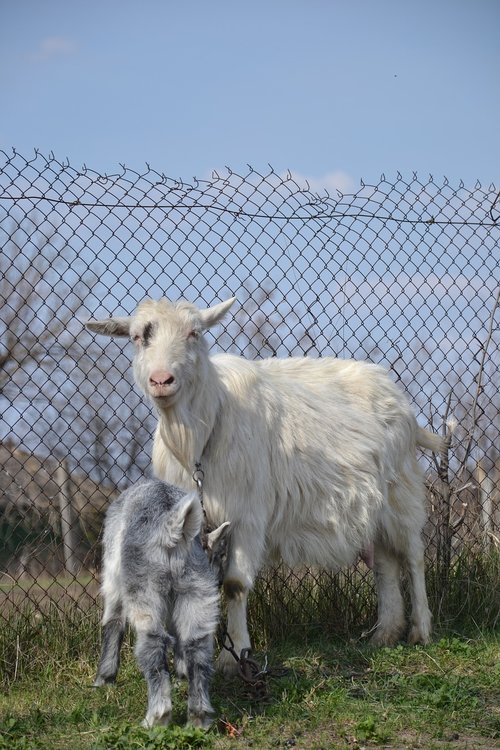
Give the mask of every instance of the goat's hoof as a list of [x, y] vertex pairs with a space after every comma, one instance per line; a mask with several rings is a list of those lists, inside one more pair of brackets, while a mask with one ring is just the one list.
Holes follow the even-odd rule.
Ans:
[[145, 728], [150, 728], [154, 726], [168, 726], [171, 720], [171, 711], [168, 711], [160, 716], [156, 715], [147, 715], [144, 719], [141, 724]]
[[115, 676], [106, 678], [102, 676], [98, 675], [95, 679], [92, 685], [92, 687], [101, 687], [107, 685], [114, 684], [116, 679], [116, 677]]
[[195, 715], [188, 715], [187, 725], [185, 726], [189, 727], [200, 728], [198, 729], [208, 730], [212, 724], [212, 718], [209, 714]]
[[224, 676], [228, 678], [236, 676], [238, 673], [238, 667], [239, 663], [234, 657], [231, 653], [223, 649], [220, 653], [216, 661], [216, 667], [217, 671], [221, 672]]
[[431, 639], [430, 632], [425, 629], [415, 625], [413, 625], [409, 632], [407, 640], [410, 645], [414, 645], [419, 644], [425, 645], [429, 644]]
[[396, 645], [400, 639], [401, 635], [401, 631], [399, 629], [395, 630], [394, 629], [388, 630], [381, 630], [377, 629], [371, 638], [370, 641], [371, 644], [378, 647], [392, 647]]

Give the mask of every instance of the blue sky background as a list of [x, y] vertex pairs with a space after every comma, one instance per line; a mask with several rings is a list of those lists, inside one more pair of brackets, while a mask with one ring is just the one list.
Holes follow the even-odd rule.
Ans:
[[1, 0], [0, 5], [0, 147], [27, 153], [35, 146], [79, 168], [83, 163], [101, 172], [115, 172], [120, 161], [140, 170], [145, 161], [171, 177], [204, 178], [225, 165], [244, 172], [248, 162], [258, 169], [271, 163], [276, 171], [308, 177], [312, 188], [356, 189], [360, 179], [376, 181], [381, 173], [418, 173], [498, 183], [500, 110], [500, 3], [496, 0], [421, 0], [414, 2], [383, 0], [253, 0], [249, 2], [218, 0], [140, 0], [87, 0], [84, 4], [65, 0]]
[[[32, 193], [70, 181], [70, 201], [95, 179], [44, 162], [50, 152], [78, 171], [83, 165], [102, 174], [121, 173], [120, 162], [141, 173], [145, 163], [170, 178], [207, 180], [226, 165], [247, 178], [214, 179], [201, 203], [212, 200], [269, 214], [268, 192], [288, 190], [279, 178], [289, 170], [296, 181], [308, 180], [311, 189], [358, 193], [342, 207], [377, 213], [375, 220], [293, 222], [310, 209], [310, 193], [294, 194], [284, 209], [291, 221], [241, 220], [223, 212], [74, 207], [30, 200], [1, 202], [0, 246], [15, 258], [8, 270], [12, 289], [40, 265], [41, 280], [30, 303], [30, 327], [36, 336], [53, 327], [46, 358], [15, 369], [5, 391], [9, 403], [0, 404], [0, 441], [9, 433], [38, 453], [63, 445], [86, 470], [93, 471], [94, 417], [114, 426], [108, 437], [118, 469], [129, 437], [114, 441], [134, 413], [144, 413], [139, 395], [130, 396], [129, 356], [121, 353], [126, 345], [99, 341], [87, 363], [80, 354], [92, 346], [81, 322], [96, 313], [103, 316], [131, 311], [143, 295], [181, 297], [208, 304], [235, 294], [238, 300], [226, 334], [216, 331], [217, 344], [252, 357], [308, 353], [371, 358], [391, 368], [408, 389], [424, 425], [432, 413], [437, 420], [450, 390], [454, 389], [453, 408], [469, 404], [497, 284], [498, 227], [491, 227], [488, 213], [499, 185], [500, 83], [500, 0], [253, 0], [249, 2], [218, 0], [86, 0], [0, 0], [0, 148], [9, 153], [12, 146], [28, 159], [36, 146], [43, 154], [9, 186], [23, 160], [19, 158], [0, 175], [0, 187], [15, 195], [30, 186]], [[57, 316], [62, 314], [79, 274], [90, 281], [80, 309], [63, 334]], [[492, 354], [483, 393], [489, 442], [493, 399], [498, 396]], [[88, 194], [116, 198], [127, 182], [99, 180]], [[271, 163], [276, 173], [255, 197], [247, 164], [266, 174]], [[157, 202], [159, 191], [148, 175], [138, 182], [138, 195]], [[437, 220], [471, 217], [489, 226], [448, 227]], [[20, 257], [5, 241], [15, 226], [19, 226]], [[25, 225], [35, 204], [39, 212], [37, 233]], [[55, 246], [65, 250], [54, 260], [47, 238], [56, 227]], [[9, 307], [4, 305], [5, 320], [0, 320], [0, 343], [8, 327]], [[166, 204], [182, 200], [165, 186]], [[383, 172], [389, 182], [372, 190]], [[393, 221], [408, 214], [417, 224]]]

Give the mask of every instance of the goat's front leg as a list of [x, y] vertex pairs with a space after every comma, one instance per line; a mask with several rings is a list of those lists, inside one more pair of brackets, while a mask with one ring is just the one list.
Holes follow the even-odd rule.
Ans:
[[[245, 543], [239, 543], [238, 536], [232, 536], [230, 543], [230, 549], [228, 562], [223, 584], [223, 588], [227, 605], [227, 633], [224, 640], [224, 645], [233, 648], [238, 658], [243, 650], [251, 647], [247, 624], [247, 605], [248, 595], [254, 581], [260, 561], [259, 551], [255, 551], [252, 559], [252, 550], [247, 549]], [[236, 673], [238, 668], [238, 663], [233, 654], [223, 647], [217, 659], [217, 668], [229, 676]]]
[[169, 635], [161, 628], [154, 630], [143, 630], [137, 629], [137, 639], [135, 649], [135, 653], [139, 667], [147, 682], [148, 694], [148, 704], [143, 726], [150, 727], [157, 724], [166, 725], [170, 722], [172, 710], [170, 679], [167, 664], [166, 652], [172, 641]]

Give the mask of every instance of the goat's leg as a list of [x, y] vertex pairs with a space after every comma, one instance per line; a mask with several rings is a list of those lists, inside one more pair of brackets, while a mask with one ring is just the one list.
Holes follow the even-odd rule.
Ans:
[[238, 663], [234, 655], [240, 656], [242, 650], [251, 647], [247, 624], [247, 603], [249, 591], [249, 587], [244, 586], [238, 579], [230, 579], [224, 582], [224, 590], [227, 606], [227, 623], [226, 628], [227, 632], [224, 637], [224, 646], [231, 648], [231, 652], [223, 647], [217, 659], [217, 666], [225, 675], [230, 676], [236, 673], [238, 668]]
[[209, 689], [213, 671], [212, 661], [213, 657], [213, 635], [206, 635], [202, 637], [183, 644], [183, 648], [188, 680], [188, 710], [187, 717], [188, 723], [196, 727], [206, 729], [211, 725], [213, 711], [209, 696]]
[[[243, 540], [240, 544], [236, 534], [230, 541], [228, 562], [223, 584], [223, 588], [227, 605], [227, 633], [231, 640], [226, 635], [224, 645], [231, 646], [231, 641], [238, 658], [243, 650], [251, 647], [247, 624], [247, 602], [249, 593], [259, 568], [261, 556], [258, 549], [249, 550]], [[217, 660], [217, 667], [227, 675], [236, 674], [238, 667], [238, 663], [232, 654], [226, 648], [222, 648]], [[253, 534], [249, 529], [246, 537], [255, 539], [259, 537], [257, 533]]]
[[399, 516], [397, 532], [392, 534], [392, 543], [399, 555], [408, 573], [412, 606], [411, 620], [412, 624], [408, 636], [409, 643], [428, 643], [431, 635], [431, 615], [428, 605], [425, 581], [424, 546], [421, 535], [426, 516], [425, 509], [425, 497], [423, 479], [420, 468], [415, 459], [412, 471], [407, 472], [403, 481], [392, 490], [397, 494], [393, 504]]
[[114, 682], [118, 673], [120, 661], [120, 651], [125, 629], [125, 618], [123, 614], [123, 608], [120, 599], [115, 599], [111, 602], [107, 602], [105, 606], [105, 610], [102, 623], [101, 634], [101, 654], [96, 678], [93, 684], [96, 688], [105, 684]]
[[404, 605], [400, 585], [401, 564], [397, 554], [386, 548], [381, 543], [377, 542], [374, 547], [374, 568], [378, 602], [378, 616], [376, 628], [372, 640], [373, 644], [387, 646], [394, 645], [400, 638], [405, 628]]
[[186, 679], [188, 677], [188, 673], [186, 659], [185, 648], [184, 644], [177, 636], [175, 640], [174, 651], [174, 661], [175, 671], [178, 677], [182, 679]]
[[137, 628], [137, 639], [135, 649], [136, 658], [140, 669], [146, 679], [148, 692], [148, 704], [143, 726], [150, 727], [156, 724], [166, 725], [170, 722], [172, 710], [170, 680], [167, 663], [166, 651], [172, 640], [163, 628], [158, 627], [153, 630]]
[[425, 581], [424, 545], [419, 535], [409, 539], [406, 554], [407, 563], [410, 585], [410, 593], [412, 605], [411, 621], [412, 623], [408, 636], [408, 640], [410, 644], [421, 643], [425, 644], [430, 641], [431, 631], [431, 622], [432, 616], [428, 606]]

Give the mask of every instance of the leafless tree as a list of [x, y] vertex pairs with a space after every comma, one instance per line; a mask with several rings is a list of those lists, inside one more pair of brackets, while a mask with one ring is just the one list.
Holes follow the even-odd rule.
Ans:
[[31, 370], [36, 365], [49, 366], [56, 359], [55, 352], [67, 351], [73, 342], [71, 329], [76, 313], [96, 280], [95, 275], [89, 271], [76, 280], [71, 270], [72, 254], [59, 230], [62, 220], [55, 211], [46, 217], [34, 210], [17, 225], [13, 220], [12, 231], [2, 250], [4, 272], [0, 277], [0, 298], [2, 302], [0, 309], [0, 393], [4, 391], [15, 374], [18, 387], [30, 386]]
[[305, 305], [303, 310], [288, 309], [275, 283], [268, 279], [259, 284], [248, 278], [238, 296], [239, 308], [235, 315], [234, 322], [231, 329], [231, 337], [235, 342], [241, 353], [250, 358], [307, 354], [318, 355], [317, 347], [318, 329], [317, 323], [311, 311]]

